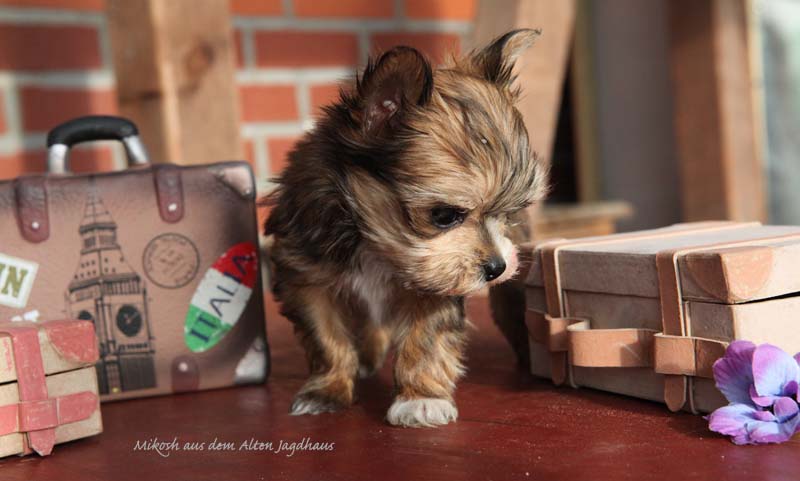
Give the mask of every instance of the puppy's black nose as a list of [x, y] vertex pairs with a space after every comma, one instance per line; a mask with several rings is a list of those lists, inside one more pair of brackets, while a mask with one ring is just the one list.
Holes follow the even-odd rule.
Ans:
[[486, 281], [491, 281], [499, 277], [506, 270], [506, 265], [503, 259], [499, 257], [492, 257], [488, 262], [483, 265], [484, 275]]

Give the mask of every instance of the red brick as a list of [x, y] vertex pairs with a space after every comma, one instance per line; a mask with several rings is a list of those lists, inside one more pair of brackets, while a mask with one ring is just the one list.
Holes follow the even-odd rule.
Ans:
[[0, 94], [0, 136], [7, 131], [7, 125], [5, 117], [5, 105], [3, 96], [1, 91]]
[[301, 67], [324, 66], [355, 66], [358, 61], [358, 43], [355, 35], [344, 33], [316, 33], [289, 31], [275, 31], [265, 32], [255, 32], [256, 61], [259, 66], [270, 67]]
[[0, 154], [0, 179], [11, 179], [26, 173], [39, 173], [44, 172], [46, 164], [45, 160], [46, 154], [44, 150], [40, 151], [36, 151], [20, 152], [12, 154]]
[[240, 87], [241, 115], [242, 121], [249, 122], [278, 121], [297, 120], [298, 115], [295, 91], [295, 87], [290, 85], [246, 85]]
[[79, 148], [70, 151], [69, 161], [71, 171], [78, 173], [95, 172], [102, 172], [115, 170], [113, 155], [110, 147]]
[[237, 30], [233, 32], [234, 37], [235, 55], [236, 68], [243, 68], [244, 64], [243, 49], [243, 32]]
[[476, 0], [405, 0], [405, 13], [407, 17], [415, 19], [467, 20], [473, 20], [476, 8]]
[[[0, 155], [0, 179], [11, 179], [23, 174], [44, 173], [46, 166], [46, 150], [27, 151]], [[106, 171], [114, 170], [113, 156], [110, 147], [101, 147], [85, 148], [79, 147], [71, 151], [69, 156], [70, 170], [79, 173]]]
[[49, 8], [53, 8], [69, 10], [102, 11], [105, 10], [105, 0], [0, 0], [0, 5], [20, 7]]
[[256, 170], [255, 148], [254, 141], [250, 139], [243, 139], [243, 145], [244, 159], [253, 167], [254, 173]]
[[380, 33], [372, 36], [371, 41], [371, 50], [373, 54], [387, 50], [398, 45], [404, 45], [413, 47], [419, 50], [429, 57], [435, 63], [439, 63], [443, 61], [448, 53], [458, 53], [460, 46], [460, 39], [458, 35], [441, 33]]
[[89, 69], [101, 67], [101, 60], [98, 33], [95, 28], [82, 26], [54, 26], [1, 24], [0, 29], [0, 70], [56, 70]]
[[28, 132], [46, 132], [58, 124], [72, 118], [85, 115], [104, 114], [114, 115], [117, 111], [116, 98], [111, 90], [91, 90], [72, 88], [40, 87], [21, 87], [20, 92], [20, 100], [23, 129]]
[[255, 16], [271, 16], [280, 15], [283, 13], [282, 0], [230, 0], [230, 12], [236, 15]]
[[293, 148], [299, 137], [282, 137], [280, 138], [272, 138], [267, 140], [267, 147], [269, 158], [269, 170], [271, 175], [279, 174], [284, 169], [288, 163], [288, 154]]
[[310, 98], [312, 114], [317, 115], [321, 112], [321, 107], [329, 105], [339, 99], [339, 90], [340, 86], [337, 84], [321, 84], [319, 85], [314, 85], [310, 87]]
[[329, 18], [342, 17], [388, 18], [393, 16], [394, 12], [394, 0], [341, 0], [331, 1], [309, 0], [294, 0], [294, 12], [297, 17], [325, 17]]

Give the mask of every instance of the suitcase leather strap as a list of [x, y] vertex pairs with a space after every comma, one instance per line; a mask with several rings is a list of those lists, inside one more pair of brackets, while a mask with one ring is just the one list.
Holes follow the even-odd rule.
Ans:
[[50, 231], [47, 195], [47, 186], [45, 176], [29, 176], [15, 179], [14, 186], [16, 205], [16, 215], [20, 232], [23, 238], [32, 243], [39, 243], [48, 239]]
[[181, 172], [178, 166], [167, 164], [158, 164], [152, 166], [153, 173], [159, 211], [162, 220], [168, 223], [177, 223], [184, 217], [184, 201], [182, 185]]

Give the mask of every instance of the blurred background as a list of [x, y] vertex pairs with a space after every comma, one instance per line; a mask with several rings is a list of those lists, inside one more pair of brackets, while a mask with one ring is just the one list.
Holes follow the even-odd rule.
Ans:
[[[553, 168], [552, 198], [533, 217], [537, 236], [571, 236], [654, 227], [677, 222], [712, 218], [800, 224], [800, 0], [81, 0], [0, 0], [0, 180], [44, 170], [45, 133], [59, 122], [85, 114], [121, 114], [137, 121], [155, 162], [198, 163], [244, 158], [253, 165], [262, 193], [270, 189], [269, 177], [281, 172], [292, 144], [312, 125], [320, 107], [337, 97], [338, 82], [351, 76], [370, 54], [399, 43], [418, 47], [438, 62], [449, 52], [463, 52], [515, 27], [542, 28], [541, 40], [519, 61], [519, 80], [525, 93], [520, 105], [537, 151]], [[121, 169], [126, 163], [121, 149], [106, 143], [79, 148], [72, 158], [73, 171]]]

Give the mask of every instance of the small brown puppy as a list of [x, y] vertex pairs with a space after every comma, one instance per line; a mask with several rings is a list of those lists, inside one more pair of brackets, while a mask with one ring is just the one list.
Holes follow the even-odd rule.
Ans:
[[396, 47], [368, 64], [350, 92], [342, 90], [340, 101], [326, 108], [315, 127], [298, 143], [274, 193], [266, 200], [273, 208], [264, 230], [274, 238], [270, 252], [276, 297], [282, 302], [282, 313], [293, 322], [307, 354], [311, 375], [292, 403], [290, 414], [315, 414], [347, 407], [354, 402], [354, 381], [379, 369], [391, 347], [396, 348], [395, 399], [386, 417], [392, 425], [433, 426], [455, 421], [458, 413], [453, 400], [454, 383], [465, 372], [462, 360], [468, 322], [465, 316], [464, 296], [512, 277], [517, 269], [516, 250], [505, 234], [510, 216], [542, 197], [547, 176], [530, 149], [526, 129], [514, 103], [520, 92], [512, 86], [514, 58], [538, 36], [537, 30], [517, 30], [504, 35], [486, 47], [435, 70], [419, 52], [409, 47]]

